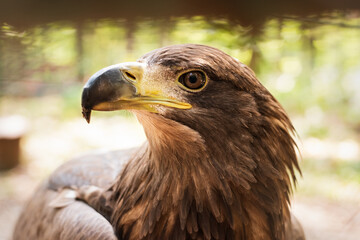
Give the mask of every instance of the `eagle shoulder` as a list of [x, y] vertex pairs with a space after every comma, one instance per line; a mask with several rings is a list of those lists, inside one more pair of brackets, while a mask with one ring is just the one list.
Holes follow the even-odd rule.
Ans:
[[[17, 223], [14, 233], [14, 240], [20, 240], [25, 239], [29, 240], [62, 239], [72, 239], [117, 240], [113, 228], [107, 219], [101, 214], [90, 204], [76, 200], [71, 191], [75, 189], [86, 191], [97, 189], [106, 189], [112, 185], [123, 166], [132, 156], [134, 149], [86, 155], [69, 161], [62, 165], [44, 182], [40, 185], [25, 207]], [[82, 192], [75, 194], [82, 194]]]

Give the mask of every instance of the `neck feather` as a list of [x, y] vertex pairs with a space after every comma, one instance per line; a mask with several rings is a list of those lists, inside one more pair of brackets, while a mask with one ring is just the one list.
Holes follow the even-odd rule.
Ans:
[[[131, 239], [171, 239], [175, 236], [196, 236], [206, 240], [220, 235], [222, 230], [228, 235], [227, 239], [283, 239], [284, 231], [283, 227], [289, 216], [288, 201], [291, 185], [287, 170], [293, 173], [293, 162], [296, 156], [292, 141], [286, 142], [288, 138], [287, 122], [264, 123], [264, 128], [255, 128], [247, 127], [248, 134], [238, 136], [234, 133], [228, 134], [221, 140], [224, 146], [220, 149], [216, 129], [205, 136], [194, 130], [182, 124], [151, 113], [137, 112], [137, 116], [139, 121], [144, 127], [148, 140], [147, 146], [131, 161], [120, 176], [113, 196], [119, 206], [113, 216], [114, 226], [119, 237], [127, 236]], [[269, 139], [274, 130], [278, 135], [283, 148], [278, 146]], [[260, 136], [255, 138], [250, 136]]]

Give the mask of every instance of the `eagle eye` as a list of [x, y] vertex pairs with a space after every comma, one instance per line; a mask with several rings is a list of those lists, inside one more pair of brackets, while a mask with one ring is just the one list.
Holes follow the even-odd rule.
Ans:
[[201, 91], [206, 84], [207, 82], [207, 78], [204, 72], [200, 71], [191, 71], [184, 73], [179, 76], [178, 81], [182, 86], [184, 88], [187, 90], [194, 92]]

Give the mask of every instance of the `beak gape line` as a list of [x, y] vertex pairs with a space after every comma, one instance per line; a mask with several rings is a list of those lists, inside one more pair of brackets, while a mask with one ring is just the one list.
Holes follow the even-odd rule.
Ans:
[[[155, 105], [160, 105], [182, 109], [190, 109], [192, 106], [188, 103], [182, 102], [170, 97], [162, 95], [159, 95], [159, 91], [148, 89], [149, 84], [141, 84], [147, 81], [153, 81], [152, 87], [156, 82], [150, 79], [143, 79], [143, 74], [146, 69], [146, 65], [144, 63], [132, 62], [109, 66], [95, 73], [84, 86], [82, 96], [82, 113], [87, 122], [90, 123], [91, 115], [91, 110], [104, 111], [110, 111], [127, 109], [128, 110], [144, 110], [157, 113]], [[141, 95], [142, 92], [146, 92], [146, 95]]]

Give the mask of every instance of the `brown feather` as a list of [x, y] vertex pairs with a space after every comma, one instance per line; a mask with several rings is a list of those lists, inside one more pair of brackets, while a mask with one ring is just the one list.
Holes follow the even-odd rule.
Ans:
[[298, 162], [297, 149], [294, 139], [294, 128], [282, 107], [257, 79], [251, 69], [219, 50], [207, 46], [188, 44], [167, 47], [152, 51], [138, 60], [154, 71], [148, 74], [158, 81], [159, 86], [173, 80], [182, 71], [189, 69], [199, 69], [208, 75], [209, 82], [202, 92], [194, 93], [174, 89], [172, 94], [194, 107], [185, 111], [158, 106], [158, 114], [141, 111], [134, 111], [139, 121], [144, 127], [148, 142], [132, 156], [119, 173], [115, 181], [113, 174], [109, 179], [106, 175], [107, 168], [96, 174], [100, 179], [89, 184], [90, 175], [83, 181], [77, 174], [83, 174], [82, 168], [75, 171], [70, 170], [71, 166], [61, 168], [50, 180], [49, 188], [55, 191], [66, 186], [94, 185], [104, 189], [84, 196], [81, 200], [87, 203], [110, 221], [118, 238], [126, 240], [153, 239], [232, 239], [243, 240], [274, 239], [278, 240], [291, 239], [288, 231], [293, 231], [289, 206], [289, 197], [292, 188], [291, 181], [296, 182], [295, 171], [300, 171]]

